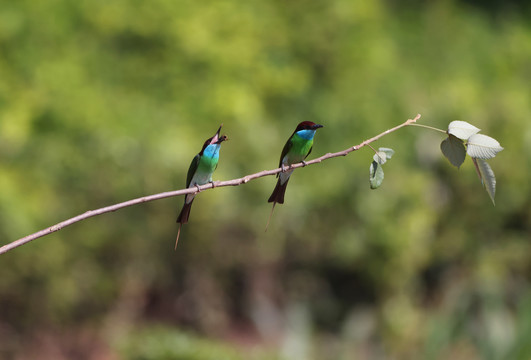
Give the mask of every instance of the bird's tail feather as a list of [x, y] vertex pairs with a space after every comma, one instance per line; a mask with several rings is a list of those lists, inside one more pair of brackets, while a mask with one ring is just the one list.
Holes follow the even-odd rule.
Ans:
[[281, 184], [281, 182], [280, 178], [279, 178], [273, 192], [268, 200], [268, 202], [273, 202], [273, 205], [266, 226], [265, 231], [267, 231], [270, 222], [275, 206], [277, 203], [282, 204], [284, 203], [284, 197], [287, 186], [287, 185], [289, 178], [288, 178], [284, 184]]
[[178, 233], [176, 239], [174, 250], [176, 250], [179, 238], [182, 225], [182, 223], [179, 223]]
[[188, 221], [193, 199], [192, 200], [190, 203], [185, 203], [176, 221], [177, 223], [186, 224]]
[[189, 203], [185, 203], [176, 221], [179, 225], [178, 233], [176, 238], [175, 249], [176, 249], [178, 242], [182, 225], [187, 223], [189, 218], [191, 208], [193, 200]]
[[284, 196], [287, 186], [289, 179], [289, 177], [284, 184], [281, 184], [281, 182], [280, 178], [279, 178], [273, 192], [268, 200], [268, 202], [272, 202], [282, 204], [284, 203]]
[[274, 202], [269, 216], [265, 229], [265, 231], [266, 233], [270, 222], [270, 220], [271, 220], [274, 208], [275, 208], [276, 202]]

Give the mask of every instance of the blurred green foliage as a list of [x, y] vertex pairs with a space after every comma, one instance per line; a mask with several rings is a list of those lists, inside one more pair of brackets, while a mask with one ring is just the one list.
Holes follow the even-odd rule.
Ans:
[[164, 359], [187, 360], [216, 360], [220, 359], [235, 360], [252, 360], [256, 359], [265, 360], [272, 360], [278, 358], [274, 355], [268, 354], [262, 351], [259, 352], [251, 350], [237, 350], [234, 348], [218, 342], [198, 339], [190, 335], [179, 332], [166, 329], [162, 327], [149, 327], [130, 333], [127, 340], [123, 345], [117, 344], [124, 358], [132, 360], [155, 360]]
[[[440, 134], [424, 129], [406, 128], [383, 138], [376, 146], [392, 147], [397, 153], [386, 167], [385, 183], [376, 191], [369, 190], [368, 170], [373, 154], [367, 149], [297, 171], [287, 191], [286, 204], [277, 207], [267, 234], [263, 231], [271, 206], [265, 202], [276, 180], [266, 177], [238, 187], [203, 192], [194, 204], [189, 225], [184, 227], [177, 252], [172, 251], [181, 199], [173, 198], [140, 205], [79, 223], [0, 256], [0, 357], [23, 358], [36, 353], [42, 358], [59, 358], [46, 343], [65, 355], [74, 345], [82, 358], [101, 358], [101, 352], [129, 359], [209, 359], [211, 351], [228, 354], [219, 358], [249, 358], [241, 348], [263, 348], [283, 358], [348, 359], [353, 358], [442, 359], [530, 359], [529, 332], [531, 328], [531, 181], [531, 34], [530, 17], [513, 9], [496, 11], [496, 16], [473, 5], [451, 1], [415, 2], [329, 0], [307, 1], [110, 1], [0, 1], [0, 237], [2, 245], [82, 212], [141, 196], [183, 187], [190, 160], [222, 122], [231, 141], [223, 145], [216, 180], [229, 179], [276, 167], [282, 146], [299, 121], [310, 120], [326, 125], [316, 138], [312, 156], [345, 149], [421, 113], [423, 123], [444, 129], [451, 120], [464, 119], [500, 141], [505, 150], [490, 162], [498, 181], [495, 208], [479, 182], [469, 158], [458, 172], [439, 152]], [[184, 336], [180, 330], [196, 333], [197, 338]]]

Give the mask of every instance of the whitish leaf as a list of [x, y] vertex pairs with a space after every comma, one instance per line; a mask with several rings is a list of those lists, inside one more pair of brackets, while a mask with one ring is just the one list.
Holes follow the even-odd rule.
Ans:
[[458, 168], [461, 166], [464, 161], [466, 156], [466, 152], [465, 147], [462, 141], [453, 135], [449, 135], [449, 137], [442, 141], [440, 147], [443, 154], [452, 164]]
[[382, 184], [384, 177], [384, 173], [382, 167], [377, 161], [373, 161], [371, 164], [370, 169], [370, 188], [373, 189], [377, 189]]
[[373, 157], [373, 160], [381, 165], [383, 165], [387, 160], [387, 155], [386, 153], [382, 151], [378, 151]]
[[481, 130], [465, 121], [461, 121], [455, 120], [457, 121], [453, 121], [449, 124], [447, 133], [453, 135], [458, 138], [463, 140], [467, 140], [472, 135], [477, 133]]
[[391, 159], [394, 154], [395, 153], [393, 149], [389, 148], [380, 147], [379, 150], [380, 152], [384, 152], [387, 156], [387, 159]]
[[373, 156], [373, 160], [377, 162], [381, 165], [383, 165], [389, 159], [391, 159], [395, 151], [389, 148], [385, 148], [381, 147], [377, 153]]
[[473, 158], [474, 164], [479, 177], [494, 205], [496, 200], [494, 200], [496, 187], [496, 180], [495, 175], [492, 169], [486, 161], [482, 159]]
[[503, 150], [498, 141], [491, 137], [481, 134], [474, 134], [468, 139], [467, 144], [467, 151], [468, 155], [474, 158], [481, 159], [490, 159], [496, 156], [497, 153]]

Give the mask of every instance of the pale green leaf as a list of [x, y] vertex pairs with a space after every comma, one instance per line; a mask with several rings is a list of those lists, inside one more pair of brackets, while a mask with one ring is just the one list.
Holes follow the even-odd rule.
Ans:
[[474, 158], [481, 159], [490, 159], [496, 156], [497, 153], [503, 150], [498, 141], [491, 137], [481, 134], [474, 134], [468, 139], [467, 144], [467, 151], [468, 155]]
[[385, 164], [388, 159], [391, 159], [394, 153], [394, 150], [387, 148], [380, 147], [378, 152], [373, 156], [373, 160], [377, 162], [381, 165]]
[[473, 158], [474, 164], [479, 177], [494, 205], [496, 200], [494, 200], [496, 187], [496, 180], [495, 175], [492, 169], [486, 161], [482, 159]]
[[446, 139], [442, 141], [440, 147], [443, 154], [452, 164], [458, 168], [461, 166], [464, 161], [466, 156], [466, 152], [465, 147], [462, 141], [453, 135], [449, 135]]
[[395, 153], [393, 149], [389, 148], [380, 147], [379, 150], [379, 152], [383, 152], [387, 155], [387, 159], [391, 159], [394, 154]]
[[467, 140], [472, 135], [477, 133], [481, 130], [465, 121], [461, 121], [455, 120], [457, 121], [453, 121], [449, 124], [447, 133], [456, 137], [463, 140]]
[[387, 160], [387, 155], [386, 153], [382, 151], [378, 151], [373, 157], [373, 160], [381, 165], [385, 164], [385, 163]]
[[382, 183], [384, 178], [384, 173], [382, 167], [377, 161], [373, 161], [370, 166], [370, 188], [372, 189], [376, 189], [381, 186]]

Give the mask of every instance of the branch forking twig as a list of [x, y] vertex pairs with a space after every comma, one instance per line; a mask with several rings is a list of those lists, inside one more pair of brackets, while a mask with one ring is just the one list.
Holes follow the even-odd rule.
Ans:
[[[199, 192], [204, 190], [227, 186], [236, 186], [244, 184], [252, 180], [262, 177], [277, 174], [285, 169], [280, 168], [270, 170], [266, 170], [236, 179], [224, 181], [218, 181], [195, 187], [173, 191], [165, 192], [138, 198], [94, 210], [90, 210], [84, 213], [56, 224], [47, 228], [14, 241], [0, 247], [0, 255], [36, 239], [60, 230], [65, 227], [86, 219], [92, 217], [106, 213], [115, 211], [122, 208], [160, 199]], [[331, 158], [348, 155], [351, 152], [356, 151], [388, 134], [408, 125], [413, 125], [419, 120], [422, 115], [418, 114], [414, 119], [410, 119], [399, 125], [385, 131], [359, 144], [335, 153], [327, 153], [315, 159], [291, 165], [289, 168], [294, 169], [318, 163]]]

